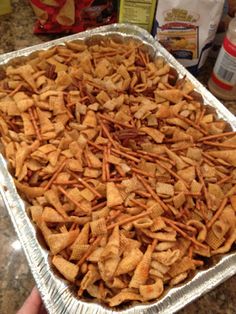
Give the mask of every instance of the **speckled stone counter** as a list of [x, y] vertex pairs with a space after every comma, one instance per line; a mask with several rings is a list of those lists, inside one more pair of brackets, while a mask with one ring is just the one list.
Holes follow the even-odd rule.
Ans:
[[[12, 225], [2, 202], [0, 202], [0, 243], [1, 247], [0, 262], [0, 314], [14, 314], [21, 305], [24, 300], [31, 290], [34, 285], [33, 279], [23, 252]], [[13, 10], [11, 15], [0, 16], [0, 54], [12, 51], [53, 39], [56, 36], [43, 35], [39, 36], [33, 35], [34, 14], [27, 0], [12, 0], [12, 4]], [[218, 287], [187, 306], [177, 314], [216, 314], [220, 313], [227, 314], [231, 314], [236, 313], [236, 275]], [[198, 77], [201, 82], [206, 85], [208, 79], [213, 65], [215, 61], [214, 57], [209, 57], [207, 62]], [[236, 102], [225, 102], [226, 107], [236, 115]]]

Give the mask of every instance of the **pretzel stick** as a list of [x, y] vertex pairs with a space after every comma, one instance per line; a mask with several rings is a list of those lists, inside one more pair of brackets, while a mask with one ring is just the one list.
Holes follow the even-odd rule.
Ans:
[[[13, 130], [14, 131], [17, 133], [19, 132], [18, 127], [18, 125], [10, 120], [5, 120], [6, 122]], [[4, 119], [2, 115], [1, 115], [3, 119]]]
[[[185, 195], [190, 196], [201, 196], [201, 194], [202, 193], [198, 192], [193, 193], [195, 192], [186, 191], [182, 191]], [[176, 193], [179, 194], [179, 192]]]
[[152, 157], [157, 158], [163, 161], [165, 161], [173, 165], [177, 164], [173, 161], [165, 157], [161, 156], [158, 154], [144, 151], [138, 150], [136, 151], [140, 153], [140, 154], [147, 155]]
[[92, 243], [88, 249], [77, 264], [79, 266], [81, 266], [86, 260], [89, 256], [95, 249], [97, 247], [103, 236], [98, 236], [93, 243]]
[[184, 224], [170, 219], [165, 217], [162, 217], [162, 218], [164, 221], [168, 221], [174, 224], [187, 230], [192, 232], [196, 232], [197, 230], [195, 228]]
[[68, 199], [78, 208], [84, 212], [86, 212], [87, 214], [88, 210], [83, 208], [80, 204], [69, 195], [65, 189], [60, 186], [58, 186], [59, 191], [64, 194], [67, 198]]
[[215, 166], [215, 164], [211, 161], [206, 158], [208, 157], [204, 157], [203, 160], [204, 162], [211, 166]]
[[146, 61], [145, 58], [142, 53], [140, 49], [138, 49], [138, 51], [137, 55], [139, 56], [139, 61], [140, 59], [141, 64], [145, 66], [146, 65]]
[[[226, 174], [225, 172], [221, 172], [220, 170], [216, 169], [216, 171], [220, 178], [223, 179], [225, 178]], [[227, 173], [230, 173], [228, 170]], [[232, 177], [233, 179], [233, 174]]]
[[201, 212], [201, 208], [200, 204], [201, 206], [201, 201], [200, 200], [196, 200], [196, 207], [197, 211], [196, 211], [199, 216], [203, 218], [204, 218], [205, 221], [205, 219], [203, 213]]
[[207, 158], [211, 161], [214, 162], [215, 160], [215, 158], [211, 156], [204, 152], [202, 152], [202, 155]]
[[143, 191], [137, 190], [136, 189], [135, 193], [140, 196], [143, 197], [150, 198], [151, 196], [151, 194]]
[[194, 238], [190, 236], [186, 233], [183, 231], [172, 222], [170, 220], [166, 220], [165, 218], [165, 222], [171, 226], [171, 227], [185, 238], [189, 240], [198, 246], [204, 248], [208, 248], [206, 247], [208, 246], [204, 245], [198, 241]]
[[218, 209], [215, 213], [213, 217], [211, 219], [207, 224], [208, 225], [206, 225], [208, 229], [211, 228], [211, 227], [219, 217], [223, 211], [227, 203], [228, 199], [226, 196], [225, 199], [224, 197]]
[[192, 259], [193, 255], [193, 246], [190, 246], [189, 248], [188, 257]]
[[104, 201], [104, 202], [99, 203], [93, 206], [91, 209], [93, 211], [100, 209], [106, 206], [107, 202], [108, 201]]
[[11, 92], [8, 96], [11, 97], [15, 95], [23, 86], [23, 84], [21, 83], [12, 91]]
[[36, 109], [36, 107], [31, 107], [33, 115], [36, 121], [39, 121], [39, 118], [38, 113]]
[[89, 100], [89, 97], [88, 96], [84, 96], [86, 97], [81, 98], [80, 102], [84, 102], [85, 100]]
[[77, 180], [73, 180], [61, 181], [57, 181], [59, 180], [53, 182], [55, 183], [53, 184], [58, 185], [73, 185], [78, 183], [78, 181]]
[[136, 173], [143, 175], [147, 177], [155, 178], [155, 175], [148, 173], [142, 170], [135, 167], [131, 167], [131, 170]]
[[193, 99], [193, 97], [185, 93], [182, 93], [183, 97], [187, 99], [188, 100], [192, 101]]
[[88, 157], [88, 152], [86, 148], [83, 153], [86, 161], [87, 162], [87, 166], [90, 168], [92, 168], [92, 165], [90, 159]]
[[113, 220], [117, 218], [119, 216], [121, 216], [119, 215], [123, 212], [121, 210], [117, 210], [115, 214], [112, 216], [111, 215], [107, 217], [107, 222], [109, 223]]
[[204, 202], [202, 202], [204, 201], [200, 202], [200, 210], [202, 214], [203, 218], [205, 221], [205, 223], [208, 219], [207, 212], [206, 214], [206, 209], [204, 205]]
[[5, 122], [6, 123], [11, 127], [9, 128], [11, 128], [16, 132], [18, 133], [19, 131], [17, 127], [17, 124], [14, 122], [8, 119], [7, 119], [6, 115], [5, 115], [1, 113], [0, 112], [0, 116]]
[[130, 199], [130, 203], [131, 202], [136, 205], [140, 206], [142, 208], [147, 210], [148, 208], [149, 207], [144, 204], [134, 199]]
[[142, 155], [139, 153], [128, 150], [130, 149], [125, 149], [122, 147], [121, 146], [121, 150], [126, 151], [129, 155], [134, 156], [139, 158], [143, 158], [145, 160], [153, 162], [155, 161], [154, 157], [151, 157], [146, 155]]
[[118, 144], [114, 142], [114, 141], [111, 136], [107, 128], [104, 123], [103, 123], [101, 119], [98, 119], [99, 122], [102, 128], [102, 129], [107, 137], [114, 147], [118, 149]]
[[176, 87], [171, 85], [170, 84], [166, 82], [162, 82], [163, 85], [169, 89], [176, 89]]
[[184, 210], [182, 206], [181, 205], [179, 212], [176, 214], [175, 215], [176, 219], [177, 217], [178, 219], [183, 217], [184, 215]]
[[208, 192], [206, 187], [205, 182], [203, 178], [199, 168], [197, 167], [196, 166], [196, 171], [201, 184], [203, 185], [203, 189], [204, 195], [208, 209], [212, 208], [211, 207], [211, 204], [210, 199], [208, 195]]
[[[108, 148], [108, 145], [107, 148], [106, 146], [104, 150], [105, 152], [105, 165], [106, 177], [106, 181], [110, 179], [110, 171], [108, 159], [109, 157], [110, 148]], [[109, 143], [107, 144], [109, 145]]]
[[149, 53], [146, 51], [144, 51], [144, 54], [146, 59], [146, 63], [147, 65], [150, 61]]
[[121, 156], [126, 157], [126, 158], [138, 163], [140, 162], [140, 160], [132, 156], [131, 156], [127, 153], [121, 152], [121, 151], [117, 149], [111, 148], [111, 151], [116, 153]]
[[201, 121], [205, 114], [206, 110], [206, 108], [203, 108], [203, 109], [200, 114], [197, 120], [195, 121], [196, 125], [199, 125]]
[[139, 54], [145, 66], [146, 66], [148, 61], [146, 60], [146, 56], [144, 52], [143, 51], [139, 49]]
[[145, 212], [144, 212], [140, 214], [130, 217], [124, 219], [112, 224], [111, 225], [107, 227], [107, 230], [113, 229], [114, 227], [124, 224], [129, 223], [144, 217], [150, 214], [151, 212], [152, 211], [147, 211]]
[[114, 56], [118, 53], [115, 51], [109, 51], [111, 52], [106, 52], [102, 54], [99, 53], [97, 58], [100, 59], [98, 58], [110, 57]]
[[194, 147], [196, 145], [194, 144], [188, 144], [181, 147], [171, 148], [169, 149], [173, 152], [175, 152], [187, 149], [191, 147]]
[[151, 246], [152, 251], [153, 253], [158, 242], [158, 239], [154, 239]]
[[212, 161], [212, 162], [215, 166], [216, 163], [224, 166], [227, 164], [225, 164], [226, 162], [224, 161], [219, 160], [221, 159], [216, 159], [213, 157], [207, 154], [209, 153], [205, 152], [202, 152], [202, 155]]
[[100, 114], [97, 115], [101, 118], [110, 122], [114, 122], [112, 123], [128, 128], [133, 129], [133, 126], [132, 125], [128, 125], [120, 121], [117, 121], [117, 120], [110, 117], [106, 115], [98, 113]]
[[173, 184], [171, 183], [175, 183], [175, 180], [171, 178], [168, 178], [164, 176], [156, 176], [156, 179], [160, 182], [169, 183]]
[[77, 229], [78, 225], [78, 224], [74, 222], [69, 229], [69, 231], [71, 231]]
[[185, 186], [189, 188], [189, 184], [186, 182], [178, 175], [173, 171], [161, 163], [157, 160], [155, 162], [161, 167], [171, 174], [172, 176], [181, 181], [185, 184]]
[[115, 165], [115, 168], [120, 176], [124, 179], [123, 180], [125, 179], [125, 173], [122, 169], [121, 166], [117, 165]]
[[192, 259], [193, 264], [197, 266], [203, 266], [204, 264], [204, 262], [200, 260], [198, 260]]
[[92, 146], [98, 149], [99, 150], [103, 151], [105, 149], [103, 147], [98, 145], [99, 144], [94, 143], [89, 140], [87, 140], [87, 144], [88, 143]]
[[106, 152], [104, 148], [103, 154], [102, 167], [102, 181], [105, 182], [106, 182], [107, 178], [106, 169], [107, 171], [106, 164]]
[[217, 182], [218, 185], [220, 185], [232, 179], [233, 177], [233, 175], [229, 175], [231, 176], [226, 176]]
[[32, 123], [37, 137], [39, 141], [42, 141], [42, 139], [38, 126], [33, 113], [32, 108], [29, 108], [28, 111], [31, 118]]
[[177, 114], [175, 114], [175, 116], [186, 123], [190, 125], [196, 129], [198, 130], [205, 135], [208, 135], [208, 133], [202, 128], [193, 121], [192, 121], [189, 119]]
[[102, 299], [105, 299], [107, 291], [106, 293], [106, 291], [105, 286], [103, 282], [104, 281], [99, 280], [101, 281], [99, 281], [98, 292]]
[[68, 108], [69, 107], [65, 106], [64, 107], [69, 118], [69, 119], [73, 119], [74, 117], [71, 112]]
[[198, 140], [197, 141], [197, 142], [201, 142], [203, 141], [216, 139], [221, 138], [226, 136], [235, 135], [236, 135], [236, 132], [234, 131], [230, 131], [232, 132], [228, 132], [217, 134], [211, 135], [204, 137], [203, 137]]
[[46, 190], [48, 190], [51, 186], [53, 182], [57, 177], [58, 175], [63, 169], [66, 164], [67, 158], [64, 158], [61, 163], [58, 167], [56, 171], [54, 173], [50, 180], [49, 180], [47, 184], [44, 188]]
[[236, 149], [236, 145], [233, 145], [216, 142], [204, 141], [203, 140], [203, 144], [207, 144], [206, 145], [219, 147], [232, 149]]
[[143, 185], [146, 189], [157, 202], [161, 205], [164, 210], [168, 211], [168, 207], [166, 205], [153, 190], [149, 185], [141, 176], [137, 175], [137, 177], [139, 180]]
[[92, 187], [84, 180], [73, 173], [74, 172], [68, 171], [71, 175], [74, 178], [85, 187], [89, 189], [93, 194], [100, 198], [103, 196], [97, 191], [97, 190]]
[[119, 182], [124, 180], [124, 177], [113, 177], [115, 178], [110, 178], [110, 179], [106, 181], [110, 182]]

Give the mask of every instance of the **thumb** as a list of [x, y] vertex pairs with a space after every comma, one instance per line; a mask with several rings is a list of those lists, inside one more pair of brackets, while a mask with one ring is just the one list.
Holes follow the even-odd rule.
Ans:
[[29, 296], [24, 303], [21, 308], [17, 313], [18, 314], [37, 314], [40, 312], [41, 304], [42, 306], [42, 301], [39, 293], [36, 287], [34, 287]]

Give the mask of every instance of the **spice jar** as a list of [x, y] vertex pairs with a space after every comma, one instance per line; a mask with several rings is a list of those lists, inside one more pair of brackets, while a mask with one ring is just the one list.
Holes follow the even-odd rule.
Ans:
[[228, 30], [222, 46], [218, 56], [210, 79], [208, 83], [208, 86], [211, 92], [216, 96], [221, 99], [228, 100], [236, 100], [236, 15], [229, 24]]

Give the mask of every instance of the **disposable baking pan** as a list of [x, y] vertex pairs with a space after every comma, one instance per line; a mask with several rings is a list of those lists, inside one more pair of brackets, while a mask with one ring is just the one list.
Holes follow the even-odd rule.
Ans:
[[[48, 261], [48, 251], [41, 246], [38, 240], [36, 231], [25, 210], [25, 204], [18, 194], [14, 185], [13, 180], [7, 169], [7, 163], [1, 154], [0, 157], [0, 192], [10, 217], [23, 248], [33, 275], [45, 305], [49, 313], [54, 314], [70, 314], [93, 313], [102, 314], [115, 313], [117, 312], [97, 303], [91, 303], [79, 300], [73, 293], [67, 282], [57, 276], [51, 267]], [[141, 40], [147, 47], [153, 55], [161, 55], [175, 68], [181, 77], [185, 75], [195, 86], [197, 91], [203, 96], [205, 104], [212, 106], [216, 111], [219, 118], [222, 118], [230, 124], [233, 130], [236, 130], [236, 118], [196, 79], [167, 52], [148, 32], [134, 25], [122, 24], [113, 24], [66, 37], [49, 42], [6, 54], [0, 55], [0, 64], [4, 64], [15, 58], [29, 55], [34, 52], [48, 48], [66, 42], [78, 39], [84, 39], [105, 36], [119, 36], [127, 39], [131, 38]], [[148, 304], [143, 304], [133, 305], [127, 308], [122, 309], [122, 313], [160, 313], [165, 314], [173, 313], [180, 309], [203, 294], [206, 293], [236, 273], [236, 250], [224, 255], [215, 257], [210, 261], [209, 265], [202, 270], [197, 271], [194, 277], [176, 287], [167, 290], [161, 298], [155, 302]]]

